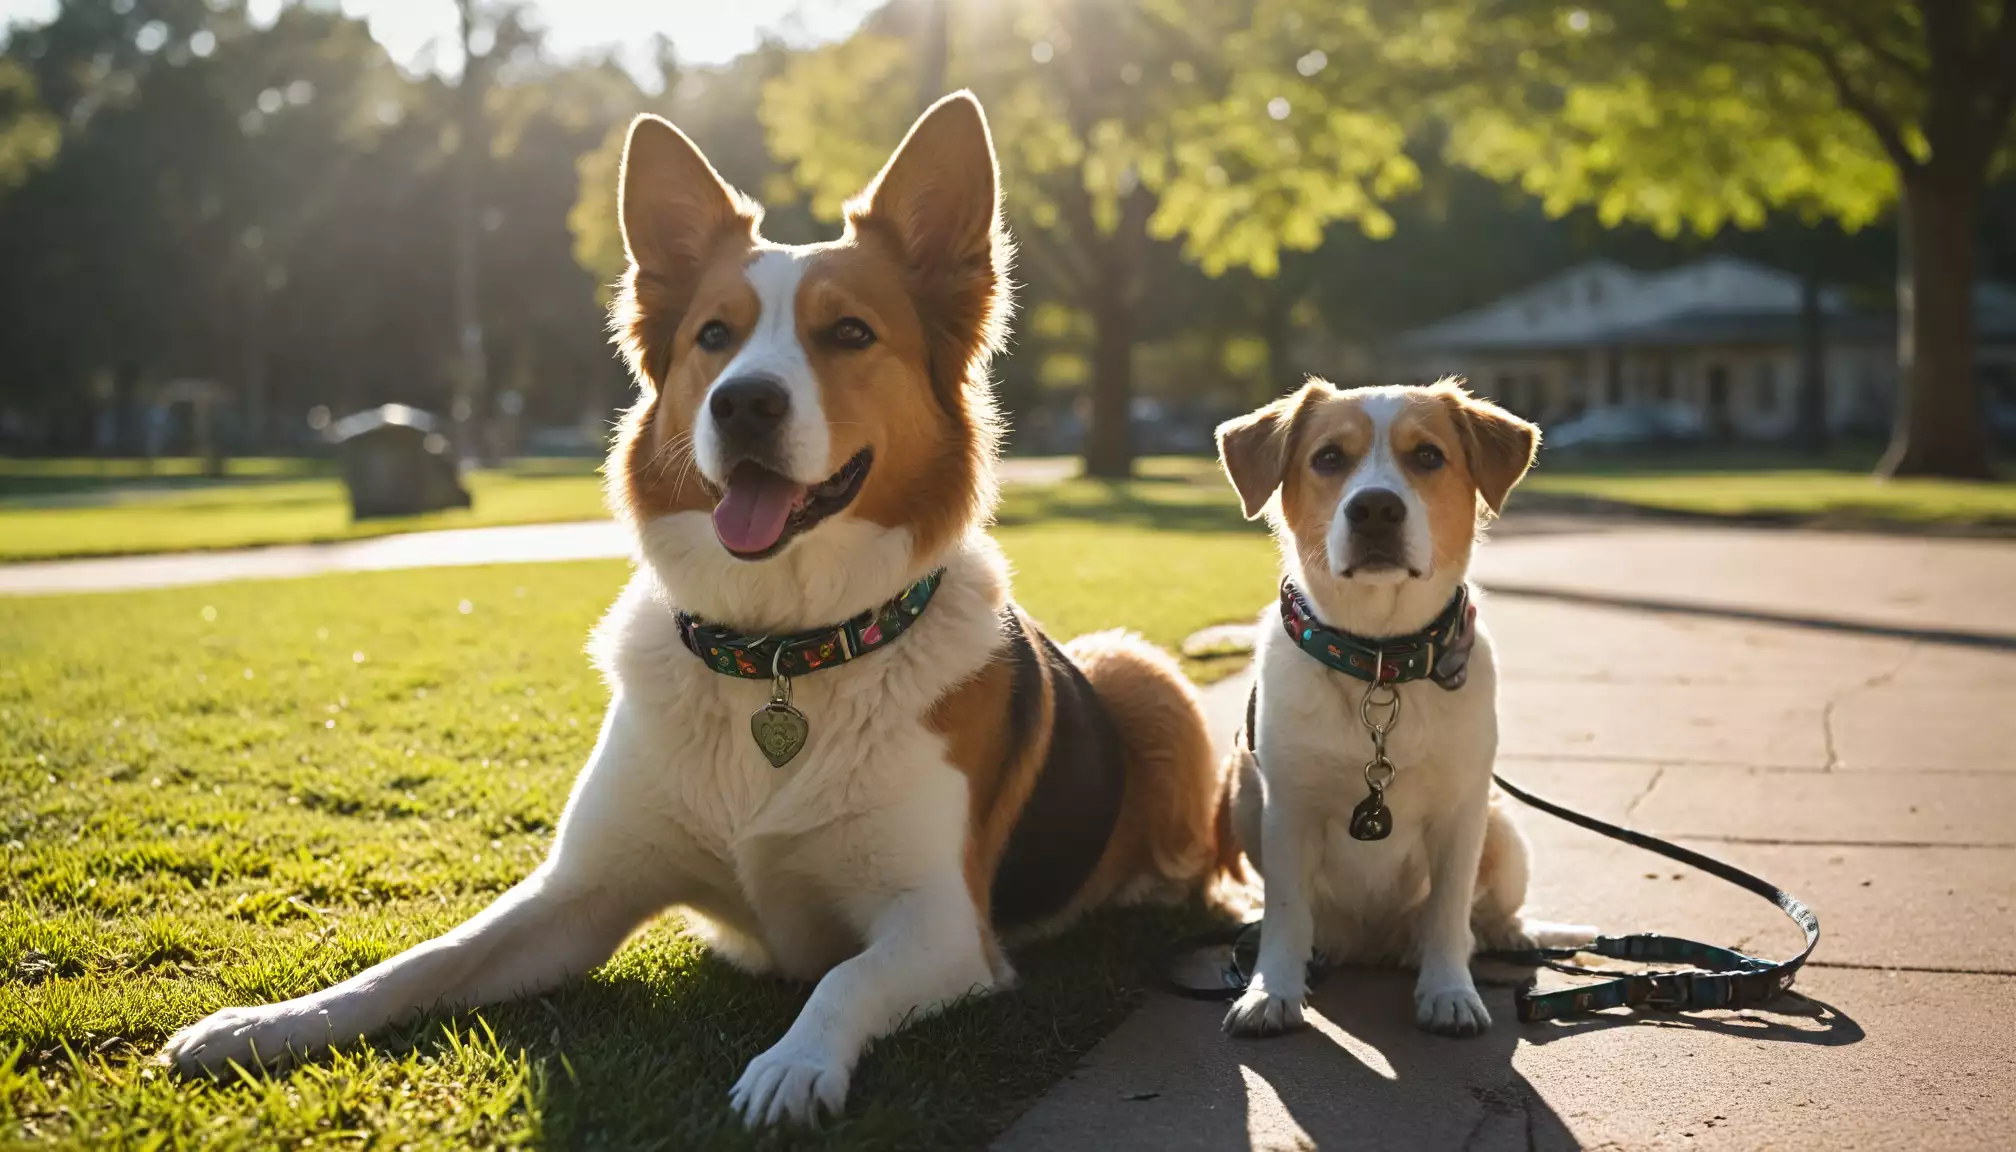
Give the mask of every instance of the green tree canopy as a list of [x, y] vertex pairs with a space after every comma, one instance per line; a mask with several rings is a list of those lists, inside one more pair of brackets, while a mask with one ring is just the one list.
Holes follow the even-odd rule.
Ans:
[[13, 61], [0, 58], [0, 197], [27, 178], [29, 174], [52, 159], [61, 145], [60, 123], [40, 103], [33, 74]]
[[[1029, 277], [1092, 318], [1092, 403], [1086, 464], [1095, 475], [1124, 475], [1132, 464], [1128, 425], [1133, 355], [1153, 243], [1180, 240], [1186, 256], [1214, 275], [1236, 266], [1273, 274], [1282, 247], [1313, 249], [1333, 220], [1357, 220], [1374, 235], [1392, 227], [1378, 201], [1411, 185], [1416, 176], [1391, 121], [1340, 109], [1308, 137], [1287, 131], [1269, 116], [1261, 86], [1247, 76], [1225, 73], [1222, 44], [1242, 17], [1241, 7], [1194, 0], [1156, 0], [1126, 6], [1098, 0], [1024, 0], [1013, 4], [947, 6], [945, 22], [932, 21], [930, 3], [895, 2], [845, 42], [797, 55], [764, 92], [762, 115], [772, 148], [822, 219], [837, 219], [842, 203], [873, 175], [918, 108], [937, 93], [920, 91], [920, 77], [943, 75], [945, 85], [973, 88], [987, 107], [1002, 165], [1006, 200]], [[1298, 158], [1294, 165], [1275, 162], [1283, 150]], [[1224, 100], [1205, 98], [1222, 84]]]
[[[1241, 109], [1269, 91], [1285, 102], [1284, 124], [1303, 142], [1329, 139], [1338, 112], [1380, 109], [1412, 139], [1437, 139], [1449, 159], [1531, 191], [1556, 215], [1587, 204], [1607, 224], [1642, 223], [1667, 234], [1759, 227], [1774, 210], [1831, 219], [1852, 230], [1899, 209], [1905, 246], [1899, 294], [1903, 380], [1895, 443], [1884, 467], [1892, 472], [1987, 475], [1986, 439], [1975, 382], [1971, 292], [1976, 221], [1983, 185], [2008, 167], [2011, 105], [2016, 98], [2016, 3], [2011, 0], [1596, 0], [1572, 5], [1545, 0], [1256, 0], [1249, 25], [1228, 39], [1221, 105]], [[1292, 231], [1277, 221], [1251, 230], [1255, 252]], [[1237, 134], [1227, 134], [1205, 151], [1237, 150]], [[1326, 216], [1322, 201], [1308, 198], [1308, 215]]]

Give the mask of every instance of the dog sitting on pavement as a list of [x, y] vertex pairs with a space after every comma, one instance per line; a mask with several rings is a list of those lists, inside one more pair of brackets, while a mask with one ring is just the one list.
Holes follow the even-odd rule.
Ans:
[[1250, 520], [1268, 511], [1285, 567], [1280, 602], [1261, 617], [1256, 655], [1256, 686], [1229, 780], [1236, 830], [1265, 885], [1265, 912], [1255, 975], [1225, 1018], [1225, 1030], [1240, 1036], [1276, 1034], [1301, 1025], [1311, 960], [1418, 964], [1415, 1004], [1419, 1026], [1442, 1035], [1476, 1035], [1491, 1023], [1468, 968], [1474, 950], [1587, 943], [1594, 930], [1527, 919], [1528, 845], [1491, 786], [1497, 741], [1496, 662], [1466, 577], [1482, 517], [1496, 512], [1535, 458], [1539, 429], [1445, 379], [1432, 386], [1343, 389], [1312, 379], [1301, 390], [1217, 429], [1221, 462]]

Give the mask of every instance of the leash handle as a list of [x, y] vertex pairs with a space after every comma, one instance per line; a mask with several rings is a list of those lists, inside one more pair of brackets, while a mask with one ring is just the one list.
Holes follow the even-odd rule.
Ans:
[[[1701, 970], [1626, 975], [1600, 984], [1537, 993], [1529, 983], [1515, 997], [1519, 1019], [1526, 1022], [1558, 1018], [1612, 1007], [1643, 1005], [1672, 1010], [1754, 1007], [1788, 990], [1821, 938], [1818, 918], [1805, 903], [1757, 876], [1685, 847], [1577, 812], [1533, 794], [1494, 774], [1496, 786], [1522, 803], [1599, 834], [1686, 864], [1771, 901], [1799, 927], [1807, 940], [1804, 949], [1789, 961], [1771, 962], [1712, 945], [1651, 933], [1599, 938], [1582, 951], [1609, 958], [1656, 963], [1687, 963]], [[1551, 949], [1522, 953], [1492, 953], [1496, 957], [1591, 974], [1595, 971], [1562, 965], [1570, 950]]]

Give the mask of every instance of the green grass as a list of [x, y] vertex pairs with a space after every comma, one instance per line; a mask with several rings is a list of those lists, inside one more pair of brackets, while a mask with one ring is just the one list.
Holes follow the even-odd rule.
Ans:
[[[352, 522], [343, 483], [333, 475], [316, 476], [308, 461], [242, 461], [246, 471], [222, 481], [205, 481], [186, 471], [151, 477], [129, 470], [80, 475], [27, 471], [21, 465], [59, 465], [65, 461], [6, 461], [15, 468], [10, 498], [0, 500], [0, 561], [149, 553], [348, 539], [419, 530], [592, 519], [606, 516], [599, 478], [591, 461], [529, 461], [500, 469], [475, 471], [465, 479], [474, 507], [414, 517]], [[141, 461], [92, 461], [96, 464], [137, 464]]]
[[[127, 458], [119, 457], [0, 457], [0, 495], [84, 490], [115, 485], [215, 482], [218, 478], [204, 476], [204, 461], [194, 457]], [[223, 480], [271, 479], [335, 474], [335, 460], [321, 457], [243, 457], [223, 460]]]
[[[316, 1141], [429, 1146], [532, 1144], [685, 1147], [941, 1148], [982, 1145], [1137, 1004], [1162, 946], [1198, 924], [1198, 911], [1111, 913], [1016, 957], [1026, 985], [1015, 993], [961, 1005], [876, 1046], [858, 1070], [847, 1116], [812, 1136], [746, 1138], [726, 1109], [726, 1092], [744, 1064], [783, 1034], [807, 990], [734, 972], [663, 920], [583, 983], [537, 1000], [413, 1025], [364, 1049], [244, 1083], [180, 1082], [146, 1062], [169, 1032], [220, 1006], [299, 995], [338, 980], [458, 922], [528, 871], [541, 856], [607, 699], [580, 652], [584, 635], [625, 577], [622, 562], [601, 562], [365, 574], [112, 595], [0, 600], [0, 1145], [272, 1147]], [[1171, 474], [1118, 487], [1084, 482], [1010, 491], [999, 535], [1018, 569], [1017, 595], [1057, 635], [1124, 624], [1171, 645], [1193, 628], [1264, 604], [1274, 579], [1271, 545], [1215, 485]]]
[[1557, 471], [1543, 464], [1521, 485], [1524, 491], [1558, 497], [1580, 498], [1661, 510], [1723, 517], [1762, 517], [1849, 523], [1882, 522], [1923, 525], [2016, 525], [2016, 483], [1920, 479], [1884, 480], [1867, 473], [1806, 469], [1759, 471], [1645, 471], [1599, 472]]

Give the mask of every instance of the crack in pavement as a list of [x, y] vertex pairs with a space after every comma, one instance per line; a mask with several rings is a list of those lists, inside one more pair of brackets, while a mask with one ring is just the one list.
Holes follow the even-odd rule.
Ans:
[[1834, 721], [1836, 709], [1852, 695], [1882, 686], [1895, 679], [1920, 651], [1921, 643], [1912, 639], [1896, 663], [1889, 669], [1859, 683], [1850, 686], [1830, 696], [1823, 706], [1821, 718], [1824, 749], [1826, 758], [1825, 771], [1835, 771], [1843, 766], [1838, 752]]
[[1632, 799], [1624, 810], [1623, 819], [1629, 821], [1643, 802], [1647, 799], [1663, 778], [1667, 771], [1666, 764], [1660, 764], [1655, 769], [1642, 790]]
[[2007, 978], [2016, 978], [2016, 969], [1994, 968], [1974, 968], [1951, 966], [1880, 964], [1816, 960], [1808, 960], [1806, 967], [1859, 971], [1892, 972], [1905, 972], [1919, 974], [1983, 976]]
[[[1544, 764], [1552, 762], [1628, 766], [1649, 765], [1741, 769], [1759, 773], [1792, 773], [1825, 774], [1832, 770], [1825, 765], [1751, 762], [1747, 761], [1663, 756], [1635, 756], [1621, 753], [1525, 752], [1500, 752], [1499, 760]], [[2010, 774], [2006, 768], [1979, 768], [1929, 764], [1921, 766], [1887, 765], [1879, 768], [1857, 769], [1842, 765], [1845, 771], [1873, 775], [1890, 774], [1919, 776], [1930, 775], [2004, 776]]]
[[1928, 849], [2005, 850], [2016, 849], [2016, 842], [1970, 841], [1927, 841], [1774, 837], [1754, 837], [1728, 834], [1677, 832], [1664, 834], [1669, 839], [1739, 845], [1805, 847], [1894, 848], [1919, 850]]

